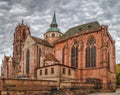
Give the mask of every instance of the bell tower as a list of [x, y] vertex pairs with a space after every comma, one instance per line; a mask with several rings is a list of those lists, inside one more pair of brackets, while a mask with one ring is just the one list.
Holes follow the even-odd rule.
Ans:
[[59, 30], [58, 25], [56, 20], [56, 16], [55, 11], [53, 17], [51, 24], [50, 23], [50, 28], [48, 29], [46, 33], [44, 33], [44, 39], [52, 43], [58, 39], [59, 39], [59, 37], [63, 35], [60, 31], [60, 28]]
[[14, 36], [13, 47], [13, 61], [16, 63], [20, 63], [21, 59], [22, 51], [25, 41], [28, 35], [30, 35], [30, 30], [28, 26], [24, 24], [24, 23], [23, 19], [22, 22], [18, 24], [18, 25], [15, 30]]

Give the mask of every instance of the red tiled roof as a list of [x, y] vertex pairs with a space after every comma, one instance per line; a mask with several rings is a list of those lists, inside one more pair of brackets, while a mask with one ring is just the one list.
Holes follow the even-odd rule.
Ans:
[[53, 54], [49, 53], [45, 55], [45, 61], [54, 61], [59, 62], [55, 57]]
[[45, 40], [38, 38], [37, 38], [33, 36], [31, 36], [33, 40], [37, 43], [44, 45], [44, 46], [53, 47], [53, 45], [46, 40]]

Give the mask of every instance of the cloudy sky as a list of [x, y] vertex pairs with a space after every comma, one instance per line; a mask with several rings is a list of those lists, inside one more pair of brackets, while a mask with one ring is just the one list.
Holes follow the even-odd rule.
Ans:
[[12, 54], [13, 34], [15, 32], [15, 28], [18, 24], [23, 19], [25, 23], [29, 25], [31, 30], [32, 35], [39, 37], [43, 37], [43, 35], [49, 27], [49, 25], [51, 22], [54, 11], [55, 10], [56, 11], [57, 21], [59, 27], [63, 33], [69, 29], [71, 27], [81, 24], [93, 21], [99, 21], [100, 24], [104, 24], [109, 26], [109, 31], [113, 38], [116, 42], [116, 54], [117, 60], [116, 58], [117, 63], [120, 63], [120, 0], [0, 0], [0, 64], [2, 59], [4, 55], [8, 55]]

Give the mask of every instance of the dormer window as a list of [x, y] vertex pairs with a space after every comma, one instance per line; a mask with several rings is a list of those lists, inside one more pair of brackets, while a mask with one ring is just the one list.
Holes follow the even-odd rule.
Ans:
[[88, 24], [88, 28], [91, 28], [93, 26], [89, 25]]
[[80, 31], [83, 29], [79, 28]]

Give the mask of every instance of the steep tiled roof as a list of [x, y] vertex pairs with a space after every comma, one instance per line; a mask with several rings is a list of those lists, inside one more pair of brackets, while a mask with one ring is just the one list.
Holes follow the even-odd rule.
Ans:
[[36, 43], [44, 45], [44, 46], [53, 47], [53, 45], [46, 40], [45, 40], [38, 38], [37, 38], [33, 36], [30, 37], [36, 42]]
[[59, 62], [55, 57], [53, 54], [49, 53], [45, 55], [45, 61], [54, 61]]
[[96, 20], [95, 22], [91, 22], [86, 24], [84, 24], [71, 28], [65, 33], [64, 34], [61, 38], [68, 37], [73, 35], [77, 33], [83, 33], [88, 32], [85, 30], [94, 30], [99, 28], [100, 26], [100, 25]]

